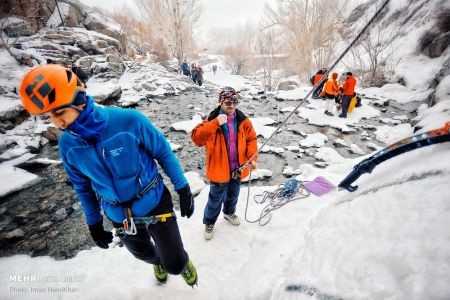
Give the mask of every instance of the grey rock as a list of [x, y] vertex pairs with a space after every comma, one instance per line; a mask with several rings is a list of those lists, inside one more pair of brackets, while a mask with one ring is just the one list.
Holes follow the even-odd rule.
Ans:
[[314, 165], [319, 168], [326, 168], [328, 165], [324, 162], [315, 162]]
[[47, 130], [42, 132], [41, 135], [46, 138], [50, 141], [56, 142], [62, 134], [63, 132], [59, 129], [55, 127], [48, 127]]
[[3, 22], [5, 22], [2, 29], [5, 34], [9, 37], [30, 36], [34, 34], [35, 30], [32, 28], [31, 23], [25, 20], [20, 19], [17, 17], [13, 17], [15, 18], [7, 18], [9, 19]]
[[65, 208], [61, 208], [56, 211], [54, 215], [52, 215], [51, 219], [54, 221], [61, 221], [65, 219], [67, 217], [68, 213], [67, 213]]
[[440, 35], [431, 42], [423, 51], [423, 53], [431, 58], [436, 58], [441, 56], [441, 55], [447, 48], [450, 43], [450, 32], [445, 33]]
[[39, 229], [43, 230], [47, 230], [53, 223], [51, 221], [47, 221], [45, 222], [39, 226]]
[[94, 61], [92, 57], [88, 56], [84, 57], [82, 57], [75, 62], [75, 65], [86, 68], [90, 68], [92, 65]]
[[4, 94], [8, 93], [6, 89], [5, 91], [5, 88], [1, 86], [0, 87], [0, 95], [4, 95]]
[[298, 83], [295, 81], [287, 79], [288, 80], [280, 81], [277, 86], [277, 90], [292, 90], [299, 87]]
[[125, 50], [125, 40], [123, 31], [121, 30], [121, 26], [115, 21], [112, 19], [97, 13], [93, 12], [88, 12], [85, 21], [84, 19], [84, 24], [87, 29], [101, 33], [114, 38], [119, 41], [120, 45], [119, 50], [123, 54]]
[[16, 229], [14, 230], [9, 232], [5, 234], [5, 239], [9, 240], [14, 239], [23, 239], [25, 236], [25, 234], [23, 230], [21, 229]]

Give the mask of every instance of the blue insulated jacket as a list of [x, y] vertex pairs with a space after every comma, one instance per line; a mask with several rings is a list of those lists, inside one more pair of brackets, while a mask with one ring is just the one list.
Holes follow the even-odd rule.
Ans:
[[[88, 225], [92, 225], [101, 221], [100, 204], [108, 218], [120, 224], [125, 218], [124, 208], [116, 203], [122, 203], [130, 200], [155, 178], [158, 173], [155, 159], [172, 181], [176, 191], [187, 185], [187, 181], [177, 160], [163, 134], [154, 127], [147, 117], [137, 111], [117, 108], [102, 108], [95, 105], [92, 97], [88, 97], [87, 105], [73, 124], [66, 129], [59, 140], [59, 149], [66, 172], [73, 185], [83, 207]], [[145, 216], [159, 203], [163, 190], [163, 183], [161, 179], [156, 187], [145, 193], [143, 197], [132, 202], [131, 209], [133, 216]]]

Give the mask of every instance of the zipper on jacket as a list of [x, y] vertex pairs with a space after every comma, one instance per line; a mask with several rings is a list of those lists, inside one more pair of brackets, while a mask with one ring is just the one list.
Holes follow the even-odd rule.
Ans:
[[[107, 163], [106, 162], [106, 149], [102, 147], [101, 150], [102, 155], [103, 159], [104, 160], [100, 159], [104, 168], [106, 169], [111, 179], [115, 196], [118, 198], [117, 195], [118, 197], [117, 189], [113, 175]], [[96, 151], [98, 155], [99, 150], [98, 143], [95, 143], [94, 146], [97, 151]]]

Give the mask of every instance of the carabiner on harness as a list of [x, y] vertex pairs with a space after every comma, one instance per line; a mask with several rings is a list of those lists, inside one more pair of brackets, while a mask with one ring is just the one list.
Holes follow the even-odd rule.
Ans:
[[128, 235], [135, 235], [137, 234], [137, 230], [136, 225], [133, 219], [130, 207], [127, 207], [125, 210], [126, 215], [126, 219], [124, 219], [123, 224], [123, 231]]
[[128, 235], [136, 235], [137, 233], [137, 231], [136, 226], [132, 217], [126, 219], [124, 219], [123, 224], [123, 231]]

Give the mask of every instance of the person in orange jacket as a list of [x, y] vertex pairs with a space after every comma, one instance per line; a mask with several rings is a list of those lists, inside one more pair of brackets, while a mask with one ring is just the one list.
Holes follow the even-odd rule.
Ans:
[[324, 97], [327, 102], [325, 107], [325, 111], [324, 113], [330, 116], [334, 116], [331, 112], [331, 110], [335, 101], [332, 100], [335, 100], [339, 92], [339, 86], [337, 82], [338, 74], [339, 73], [333, 73], [331, 78], [326, 82], [322, 92], [320, 96]]
[[[245, 178], [249, 173], [249, 169], [245, 169], [240, 172], [236, 170], [258, 151], [257, 142], [257, 136], [251, 122], [243, 112], [237, 109], [239, 95], [232, 87], [225, 87], [219, 94], [219, 106], [214, 109], [209, 115], [207, 119], [195, 127], [192, 132], [191, 137], [194, 143], [200, 147], [206, 146], [206, 176], [210, 181], [210, 190], [208, 200], [204, 212], [203, 222], [205, 226], [204, 238], [209, 241], [213, 236], [213, 230], [223, 203], [223, 208], [224, 218], [232, 224], [236, 226], [240, 224], [240, 219], [235, 213], [240, 190], [241, 178]], [[251, 169], [256, 169], [256, 163], [257, 155], [249, 165]]]
[[348, 72], [346, 73], [347, 77], [341, 89], [342, 89], [342, 111], [340, 115], [338, 116], [341, 118], [347, 118], [347, 113], [349, 105], [354, 93], [356, 84], [356, 79], [353, 75], [352, 72]]
[[326, 69], [321, 69], [323, 70], [319, 70], [315, 75], [311, 77], [310, 81], [313, 86], [317, 86], [318, 87], [314, 90], [313, 95], [312, 97], [316, 99], [319, 98], [320, 93], [323, 87], [323, 83], [319, 86], [316, 85], [319, 83], [326, 71]]

